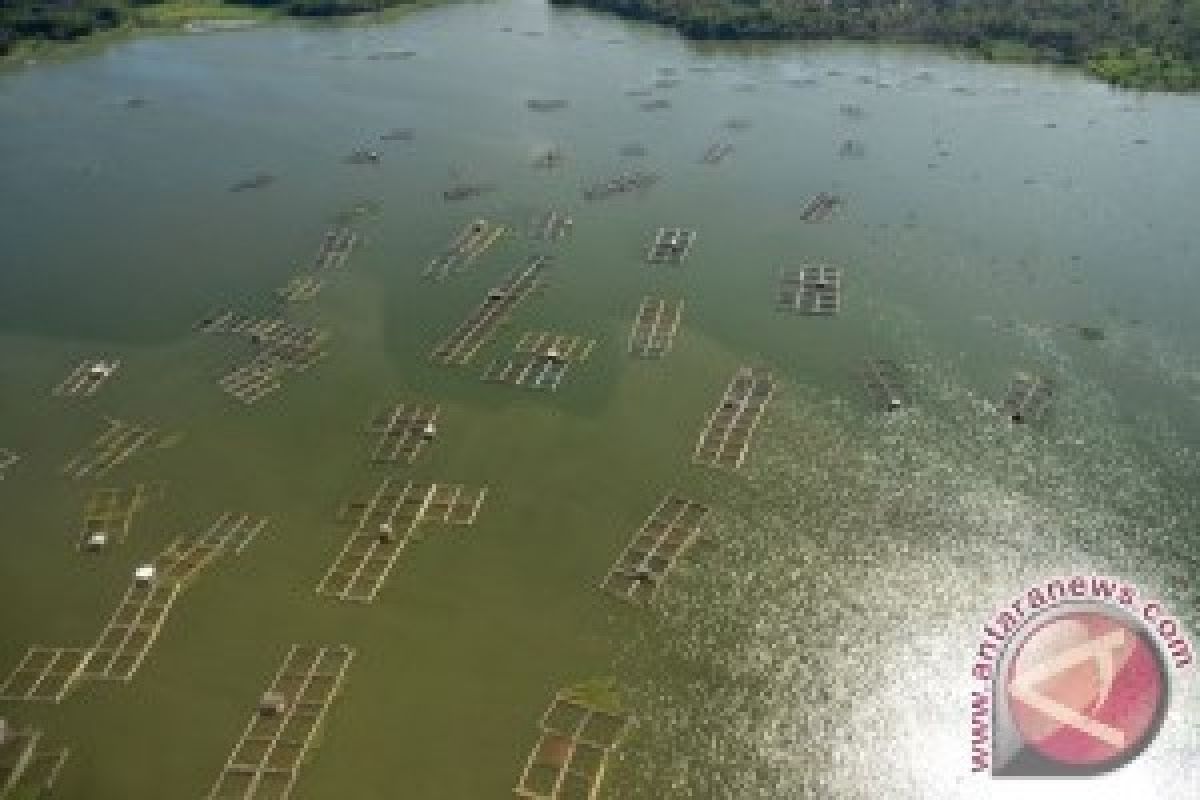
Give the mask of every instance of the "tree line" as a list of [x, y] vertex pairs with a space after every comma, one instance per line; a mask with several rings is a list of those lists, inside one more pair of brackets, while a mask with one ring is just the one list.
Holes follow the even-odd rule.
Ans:
[[1080, 65], [1112, 83], [1133, 88], [1184, 90], [1200, 88], [1200, 0], [549, 0], [559, 5], [579, 5], [673, 26], [686, 36], [698, 39], [854, 39], [870, 41], [916, 41], [969, 48], [988, 58]]

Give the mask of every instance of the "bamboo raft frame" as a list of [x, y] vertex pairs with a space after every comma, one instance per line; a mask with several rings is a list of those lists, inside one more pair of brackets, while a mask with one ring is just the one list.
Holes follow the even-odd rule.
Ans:
[[769, 372], [755, 370], [749, 367], [740, 367], [725, 391], [718, 407], [709, 417], [699, 439], [693, 455], [693, 462], [697, 464], [736, 469], [742, 465], [753, 434], [774, 392], [775, 384]]
[[473, 221], [462, 229], [443, 253], [432, 259], [423, 272], [423, 277], [437, 281], [445, 280], [453, 273], [465, 271], [493, 244], [506, 232], [505, 226], [481, 218]]
[[27, 727], [17, 730], [10, 730], [5, 741], [0, 744], [0, 800], [10, 797], [16, 789], [23, 787], [33, 793], [23, 796], [40, 797], [48, 796], [56, 783], [70, 752], [66, 746], [47, 750], [43, 746], [43, 732], [36, 729]]
[[481, 379], [486, 382], [499, 383], [532, 389], [556, 391], [571, 365], [586, 362], [596, 344], [596, 340], [568, 334], [561, 334], [545, 331], [529, 331], [524, 334], [513, 349], [520, 355], [507, 359], [495, 359], [485, 370]]
[[826, 192], [819, 192], [808, 201], [800, 214], [800, 219], [807, 223], [817, 223], [826, 221], [838, 210], [842, 207], [844, 201], [839, 196]]
[[640, 604], [648, 604], [653, 600], [679, 559], [683, 557], [700, 535], [699, 530], [710, 511], [709, 507], [669, 494], [644, 523], [618, 557], [601, 583], [601, 588], [619, 598]]
[[909, 404], [904, 388], [901, 368], [893, 360], [872, 358], [865, 361], [863, 368], [863, 377], [866, 387], [876, 406], [885, 411], [896, 411]]
[[664, 228], [660, 227], [657, 231], [655, 238], [647, 252], [646, 261], [651, 264], [669, 264], [678, 266], [683, 264], [689, 254], [697, 236], [695, 231], [678, 228]]
[[21, 660], [0, 685], [0, 699], [41, 701], [57, 704], [66, 696], [80, 678], [92, 655], [91, 648], [67, 648], [32, 645]]
[[76, 454], [64, 465], [62, 472], [69, 477], [81, 479], [90, 475], [97, 477], [105, 475], [113, 468], [123, 463], [144, 446], [158, 433], [157, 429], [110, 418], [106, 420], [108, 427], [90, 444]]
[[684, 301], [680, 299], [673, 302], [646, 295], [642, 302], [632, 324], [628, 344], [630, 354], [644, 358], [660, 358], [670, 352], [679, 326], [684, 308]]
[[431, 425], [435, 428], [441, 409], [441, 405], [430, 405], [398, 403], [375, 415], [366, 427], [367, 434], [378, 437], [369, 460], [376, 463], [414, 462], [431, 436], [427, 431]]
[[20, 455], [14, 451], [7, 448], [0, 448], [0, 480], [4, 479], [9, 468], [10, 468], [20, 461]]
[[341, 690], [348, 669], [357, 652], [348, 646], [308, 647], [292, 645], [262, 698], [282, 698], [284, 704], [282, 710], [268, 709], [262, 705], [254, 712], [235, 745], [212, 789], [206, 797], [210, 800], [252, 800], [256, 798], [286, 800], [294, 789], [300, 768], [314, 746], [326, 714]]
[[523, 267], [515, 271], [498, 287], [491, 290], [485, 300], [445, 339], [435, 346], [430, 359], [435, 363], [450, 366], [468, 364], [480, 348], [495, 334], [496, 330], [522, 301], [541, 285], [541, 274], [549, 263], [548, 256], [531, 256]]
[[[108, 539], [107, 544], [120, 544], [124, 542], [132, 527], [134, 517], [151, 499], [149, 488], [146, 484], [139, 483], [128, 489], [118, 488], [99, 488], [91, 491], [86, 504], [79, 542], [80, 550], [87, 546], [91, 537], [96, 534], [105, 534]], [[162, 493], [162, 485], [158, 485], [158, 494]]]
[[366, 604], [374, 601], [400, 555], [417, 535], [419, 527], [425, 520], [463, 526], [473, 524], [487, 493], [487, 489], [469, 490], [457, 484], [420, 483], [408, 482], [398, 489], [391, 478], [383, 480], [368, 500], [346, 504], [339, 514], [339, 521], [352, 521], [352, 530], [343, 547], [315, 589], [318, 594]]
[[555, 210], [550, 210], [536, 216], [530, 223], [529, 232], [529, 238], [536, 241], [551, 242], [559, 241], [572, 232], [574, 223], [573, 219], [569, 214]]
[[1002, 413], [1014, 423], [1019, 424], [1038, 421], [1046, 414], [1054, 393], [1054, 383], [1050, 379], [1019, 372], [1012, 382], [1001, 406]]
[[157, 638], [182, 587], [181, 583], [159, 580], [146, 585], [139, 585], [136, 581], [131, 584], [93, 646], [89, 650], [89, 656], [78, 679], [130, 682]]
[[734, 152], [734, 146], [730, 143], [726, 141], [719, 141], [710, 145], [702, 155], [700, 159], [700, 163], [711, 165], [717, 165]]
[[787, 268], [781, 271], [780, 283], [777, 302], [777, 310], [812, 316], [831, 316], [840, 312], [842, 280], [841, 269], [826, 265], [805, 265], [797, 268]]
[[92, 396], [113, 376], [123, 363], [119, 360], [109, 360], [89, 359], [78, 364], [52, 391], [53, 396]]
[[630, 725], [630, 717], [600, 710], [574, 700], [567, 691], [560, 691], [539, 722], [540, 735], [527, 760], [513, 793], [517, 796], [529, 800], [596, 800], [605, 775], [609, 758], [621, 742]]

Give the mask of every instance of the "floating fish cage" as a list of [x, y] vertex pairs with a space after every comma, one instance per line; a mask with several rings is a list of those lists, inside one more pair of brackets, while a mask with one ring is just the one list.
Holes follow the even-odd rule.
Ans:
[[530, 110], [540, 112], [547, 112], [556, 111], [564, 109], [568, 106], [568, 101], [564, 99], [531, 99], [526, 102], [526, 107]]
[[121, 360], [109, 360], [89, 359], [80, 363], [56, 386], [52, 392], [54, 396], [92, 396], [114, 375], [121, 365]]
[[718, 406], [709, 417], [703, 429], [693, 454], [693, 463], [716, 467], [740, 468], [747, 453], [751, 438], [774, 392], [775, 382], [769, 372], [742, 367], [737, 372], [725, 391]]
[[698, 537], [700, 528], [710, 510], [706, 506], [674, 496], [668, 495], [644, 523], [617, 559], [601, 583], [602, 589], [623, 599], [642, 604], [651, 602], [678, 561], [686, 554]]
[[487, 494], [487, 488], [472, 489], [456, 484], [422, 483], [409, 482], [401, 484], [389, 478], [382, 481], [371, 496], [365, 500], [348, 502], [339, 513], [339, 520], [351, 524], [351, 534], [316, 588], [318, 594], [343, 600], [364, 603], [373, 602], [402, 552], [416, 537], [420, 523], [429, 522], [464, 526], [473, 524]]
[[437, 436], [437, 422], [441, 409], [440, 405], [397, 403], [374, 415], [366, 427], [366, 432], [376, 438], [370, 459], [374, 463], [413, 463], [428, 442]]
[[553, 169], [558, 167], [565, 163], [566, 157], [562, 149], [556, 146], [547, 149], [536, 154], [532, 161], [532, 166], [539, 169]]
[[393, 128], [380, 136], [381, 141], [412, 141], [415, 137], [415, 131], [411, 128]]
[[503, 225], [481, 218], [469, 223], [456, 235], [444, 252], [433, 259], [424, 270], [423, 277], [437, 281], [446, 279], [453, 273], [464, 271], [507, 231]]
[[542, 717], [540, 724], [540, 734], [514, 789], [516, 795], [527, 800], [597, 800], [610, 758], [624, 737], [631, 723], [628, 715], [602, 710], [580, 702], [565, 691], [559, 693]]
[[781, 273], [777, 304], [777, 310], [807, 315], [829, 316], [840, 312], [841, 272], [840, 268], [824, 265], [806, 265], [801, 267], [784, 269]]
[[494, 360], [484, 371], [481, 379], [486, 382], [498, 383], [538, 390], [556, 391], [571, 365], [587, 361], [597, 341], [569, 334], [561, 334], [544, 331], [531, 331], [524, 334], [514, 348], [517, 355], [511, 358]]
[[652, 100], [646, 101], [639, 104], [639, 110], [646, 112], [652, 112], [664, 110], [671, 108], [671, 102], [664, 98], [660, 98]]
[[695, 231], [679, 228], [658, 228], [654, 240], [647, 252], [646, 259], [649, 264], [662, 264], [681, 265], [689, 255], [697, 235]]
[[46, 747], [42, 731], [31, 727], [12, 729], [0, 717], [0, 798], [17, 797], [22, 798], [49, 797], [69, 756], [69, 749], [65, 747]]
[[563, 238], [573, 230], [574, 221], [569, 214], [555, 210], [549, 210], [534, 217], [529, 226], [529, 237], [535, 241], [554, 242]]
[[91, 490], [86, 503], [80, 534], [79, 548], [94, 551], [106, 549], [110, 545], [123, 543], [131, 530], [135, 515], [154, 497], [163, 494], [164, 484], [159, 484], [153, 487], [139, 483], [130, 488], [100, 488]]
[[[93, 442], [70, 458], [63, 468], [63, 473], [71, 478], [99, 477], [107, 474], [110, 470], [126, 461], [144, 447], [148, 446], [159, 433], [156, 428], [109, 418], [105, 429]], [[164, 446], [162, 441], [158, 446]]]
[[629, 353], [644, 358], [660, 358], [670, 352], [680, 323], [684, 305], [684, 300], [669, 301], [647, 296], [642, 301], [631, 327], [628, 345]]
[[430, 355], [434, 363], [445, 365], [467, 365], [480, 348], [493, 337], [501, 324], [506, 321], [516, 307], [541, 285], [543, 273], [549, 263], [548, 256], [531, 256], [524, 266], [515, 271], [499, 286], [489, 291], [487, 298], [446, 338], [437, 344]]
[[1051, 379], [1020, 373], [1013, 380], [1001, 405], [1002, 413], [1015, 424], [1035, 422], [1044, 417], [1050, 406], [1055, 387]]
[[345, 645], [309, 647], [293, 644], [257, 705], [207, 797], [212, 800], [286, 800], [294, 789], [300, 768], [317, 742], [325, 716], [339, 693], [357, 651]]
[[905, 390], [902, 370], [895, 362], [889, 359], [872, 358], [865, 360], [862, 371], [862, 377], [868, 392], [875, 406], [884, 411], [897, 411], [910, 404]]
[[8, 470], [18, 462], [20, 461], [20, 455], [11, 449], [5, 448], [0, 448], [0, 480], [3, 480]]
[[826, 192], [819, 192], [810, 199], [800, 213], [800, 219], [807, 223], [817, 223], [826, 221], [842, 206], [844, 201], [839, 196]]
[[442, 195], [445, 202], [459, 202], [478, 197], [495, 190], [495, 184], [459, 184], [451, 187], [443, 191]]
[[660, 176], [654, 173], [638, 171], [624, 172], [614, 178], [596, 183], [584, 189], [583, 193], [586, 200], [593, 201], [621, 194], [625, 194], [648, 189], [660, 180]]
[[714, 143], [707, 148], [700, 158], [700, 163], [711, 165], [715, 165], [720, 163], [734, 151], [734, 146], [728, 142], [721, 141]]

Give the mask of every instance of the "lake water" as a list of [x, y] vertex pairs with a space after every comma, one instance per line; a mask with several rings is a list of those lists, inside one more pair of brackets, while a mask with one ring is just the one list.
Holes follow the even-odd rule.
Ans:
[[[692, 46], [665, 30], [521, 0], [434, 10], [375, 25], [273, 25], [242, 32], [136, 38], [69, 60], [0, 73], [0, 444], [23, 455], [0, 484], [0, 670], [7, 672], [30, 644], [77, 645], [93, 640], [138, 563], [230, 508], [273, 517], [272, 526], [241, 555], [216, 561], [182, 597], [131, 684], [84, 684], [59, 706], [0, 700], [0, 712], [73, 748], [56, 797], [110, 800], [200, 797], [210, 786], [289, 643], [351, 643], [359, 653], [294, 795], [298, 798], [477, 800], [509, 796], [555, 689], [593, 676], [617, 676], [639, 720], [605, 781], [602, 797], [631, 798], [1191, 798], [1200, 793], [1197, 687], [1183, 678], [1162, 734], [1144, 757], [1105, 780], [1074, 784], [1000, 783], [968, 775], [970, 666], [980, 624], [1029, 583], [1079, 571], [1118, 575], [1163, 600], [1192, 632], [1200, 629], [1196, 547], [1200, 381], [1198, 233], [1200, 98], [1119, 94], [1072, 72], [971, 63], [929, 50], [832, 45]], [[362, 242], [345, 273], [293, 316], [331, 330], [330, 357], [251, 409], [236, 404], [216, 387], [237, 348], [191, 329], [213, 307], [267, 313], [273, 291], [312, 256], [331, 221], [356, 206]], [[341, 604], [313, 592], [344, 538], [335, 510], [387, 474], [490, 487], [474, 528], [430, 532], [404, 554], [374, 605]], [[613, 559], [667, 490], [713, 505], [707, 546], [672, 576], [654, 611], [627, 608], [596, 590]], [[689, 464], [700, 426], [739, 364], [767, 365], [781, 382], [741, 472], [731, 476]], [[432, 366], [426, 355], [509, 269], [540, 248], [556, 254], [547, 285], [468, 369]], [[598, 338], [596, 352], [551, 395], [480, 383], [482, 366], [535, 328]], [[510, 235], [467, 273], [434, 285], [419, 274], [464, 223], [488, 215], [522, 231], [533, 214], [554, 206], [574, 213], [575, 234], [546, 249]], [[402, 398], [442, 403], [441, 434], [411, 469], [369, 467], [362, 425], [373, 408]], [[142, 453], [101, 480], [68, 481], [58, 467], [98, 432], [106, 414], [185, 434], [177, 448]], [[94, 558], [73, 548], [87, 489], [167, 480], [124, 544]], [[779, 269], [812, 260], [844, 268], [843, 312], [825, 320], [775, 312]], [[625, 350], [630, 320], [647, 293], [687, 300], [676, 348], [660, 363], [631, 359]], [[1015, 371], [1052, 375], [1059, 390], [1043, 423], [1013, 428], [996, 410]], [[902, 363], [916, 402], [892, 416], [872, 409], [854, 372], [867, 355]], [[86, 401], [50, 397], [50, 389], [83, 357], [121, 358], [115, 379]], [[641, 257], [659, 225], [695, 228], [699, 238], [684, 268], [648, 268]], [[663, 175], [648, 192], [586, 204], [580, 187], [634, 167]], [[819, 190], [847, 198], [828, 223], [800, 224], [799, 210]], [[496, 191], [456, 204], [440, 193], [459, 182], [494, 183]], [[557, 144], [566, 162], [551, 172], [531, 167], [532, 157]], [[234, 193], [228, 187], [260, 172], [278, 176], [270, 187]], [[736, 147], [718, 166], [698, 159], [718, 139]], [[379, 164], [346, 164], [356, 148], [379, 150]], [[526, 101], [562, 98], [567, 108], [538, 114]], [[1103, 341], [1084, 341], [1072, 324], [1103, 328]], [[413, 128], [413, 141], [380, 141], [393, 128]], [[861, 142], [861, 158], [840, 157], [845, 140]]]

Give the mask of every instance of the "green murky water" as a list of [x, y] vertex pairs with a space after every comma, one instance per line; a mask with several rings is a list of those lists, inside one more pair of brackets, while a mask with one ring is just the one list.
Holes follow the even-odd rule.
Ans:
[[[0, 444], [23, 455], [0, 485], [0, 670], [12, 667], [29, 644], [80, 645], [94, 638], [137, 563], [231, 508], [273, 517], [272, 527], [240, 557], [218, 560], [182, 597], [132, 684], [85, 684], [58, 707], [0, 700], [0, 711], [73, 748], [58, 795], [89, 800], [200, 797], [213, 782], [267, 679], [291, 642], [352, 643], [360, 652], [296, 790], [299, 798], [461, 800], [509, 796], [552, 691], [574, 680], [615, 673], [626, 685], [640, 722], [611, 769], [603, 796], [622, 798], [1035, 798], [1041, 787], [982, 782], [967, 775], [969, 667], [978, 625], [1006, 598], [1044, 576], [1088, 569], [1123, 576], [1163, 599], [1195, 630], [1196, 459], [1200, 425], [1195, 205], [1200, 163], [1189, 157], [1200, 100], [1116, 94], [1074, 74], [964, 63], [930, 51], [831, 46], [692, 48], [665, 31], [518, 2], [448, 8], [373, 27], [276, 26], [231, 34], [134, 39], [78, 59], [0, 74]], [[348, 272], [294, 316], [331, 330], [330, 358], [251, 410], [233, 404], [214, 383], [237, 355], [228, 343], [190, 330], [214, 306], [262, 311], [340, 211], [370, 204]], [[374, 606], [341, 605], [312, 591], [344, 539], [334, 511], [387, 473], [491, 487], [475, 527], [429, 535], [405, 553]], [[550, 206], [573, 210], [576, 234], [558, 246], [549, 283], [470, 369], [431, 367], [425, 356], [501, 276], [538, 247], [512, 235], [468, 273], [436, 286], [419, 280], [422, 267], [467, 220], [492, 215], [517, 228]], [[673, 577], [655, 613], [635, 613], [600, 596], [595, 586], [627, 539], [668, 489], [714, 505], [713, 540]], [[782, 382], [741, 475], [715, 475], [687, 463], [701, 424], [736, 365], [768, 364]], [[1103, 782], [1052, 787], [1055, 796], [1188, 798], [1197, 794], [1196, 690], [1181, 681], [1165, 731], [1146, 756]], [[552, 396], [481, 384], [478, 371], [530, 328], [598, 337], [596, 353]], [[373, 407], [401, 398], [443, 403], [442, 436], [411, 469], [370, 468], [361, 426]], [[72, 548], [87, 489], [150, 480], [170, 482], [121, 548], [91, 559]], [[101, 481], [66, 481], [58, 467], [99, 431], [105, 414], [185, 433], [177, 448], [140, 455]], [[843, 313], [822, 321], [773, 312], [778, 268], [810, 259], [845, 267]], [[661, 364], [631, 360], [624, 351], [629, 321], [645, 293], [687, 299], [677, 348]], [[994, 411], [1015, 369], [1053, 374], [1061, 389], [1046, 424], [1013, 431]], [[885, 418], [868, 407], [853, 369], [868, 354], [895, 358], [909, 370], [915, 407]], [[81, 357], [120, 356], [122, 370], [94, 399], [51, 398], [50, 390]], [[649, 270], [640, 259], [658, 225], [697, 228], [697, 245], [683, 270]], [[580, 187], [634, 166], [662, 173], [646, 194], [584, 204]], [[845, 211], [823, 226], [797, 223], [803, 202], [822, 189], [846, 196]], [[652, 90], [672, 107], [648, 113], [625, 91], [651, 87], [667, 68], [679, 85]], [[461, 204], [443, 203], [440, 191], [459, 181], [495, 183], [497, 190]], [[556, 172], [531, 169], [533, 155], [558, 144], [567, 160]], [[737, 148], [720, 166], [697, 163], [708, 144], [724, 138]], [[269, 188], [230, 194], [228, 186], [262, 171], [279, 177]], [[360, 146], [380, 150], [380, 164], [348, 165], [343, 158]], [[568, 108], [536, 114], [525, 101], [558, 97]], [[1084, 342], [1070, 324], [1101, 326], [1105, 340]], [[414, 128], [413, 142], [379, 141], [396, 127]], [[862, 142], [862, 158], [838, 157], [845, 140]], [[645, 145], [645, 158], [620, 157], [629, 143]], [[412, 49], [407, 60], [369, 56]]]

